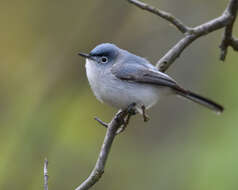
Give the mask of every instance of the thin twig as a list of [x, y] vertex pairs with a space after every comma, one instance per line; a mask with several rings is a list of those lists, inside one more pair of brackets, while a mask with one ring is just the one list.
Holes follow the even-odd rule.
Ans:
[[104, 122], [100, 119], [96, 117], [94, 119], [98, 122], [103, 126], [106, 128], [108, 128], [108, 124]]
[[159, 9], [145, 3], [137, 0], [128, 0], [128, 2], [129, 2], [144, 10], [148, 11], [158, 16], [163, 18], [169, 22], [177, 27], [177, 29], [183, 33], [185, 33], [191, 30], [192, 29], [181, 22], [181, 21], [170, 13]]
[[49, 179], [48, 172], [48, 162], [47, 158], [45, 158], [44, 163], [44, 190], [48, 190], [48, 177]]

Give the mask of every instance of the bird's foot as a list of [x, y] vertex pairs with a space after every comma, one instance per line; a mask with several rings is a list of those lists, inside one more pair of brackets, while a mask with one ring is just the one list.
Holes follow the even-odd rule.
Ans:
[[145, 111], [146, 109], [144, 105], [141, 106], [142, 112], [142, 114], [144, 122], [146, 122], [150, 120], [149, 116], [145, 113]]
[[122, 133], [126, 128], [128, 126], [131, 116], [135, 115], [136, 114], [136, 110], [135, 109], [136, 103], [133, 103], [129, 105], [126, 109], [121, 112], [122, 113], [123, 111], [125, 115], [126, 114], [123, 120], [123, 123], [121, 127], [117, 130], [116, 134]]
[[[131, 104], [125, 109], [118, 112], [116, 116], [117, 122], [120, 123], [121, 127], [116, 131], [116, 134], [122, 133], [125, 130], [129, 123], [131, 116], [135, 115], [136, 114], [136, 110], [135, 109], [136, 103], [133, 103]], [[100, 118], [95, 117], [94, 119], [100, 123], [100, 124], [106, 128], [108, 128], [108, 124], [99, 119]]]

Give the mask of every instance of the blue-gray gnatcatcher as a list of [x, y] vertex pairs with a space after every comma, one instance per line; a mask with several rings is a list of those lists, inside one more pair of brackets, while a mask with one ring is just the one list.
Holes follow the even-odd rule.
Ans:
[[161, 72], [147, 60], [117, 47], [115, 44], [105, 43], [97, 46], [88, 54], [82, 53], [78, 54], [86, 59], [86, 72], [91, 87], [97, 99], [120, 109], [125, 109], [133, 103], [135, 103], [137, 112], [144, 114], [144, 109], [147, 109], [156, 104], [158, 100], [165, 96], [172, 95], [178, 95], [200, 104], [220, 114], [223, 110], [222, 106], [208, 99], [183, 88], [173, 79], [167, 75]]

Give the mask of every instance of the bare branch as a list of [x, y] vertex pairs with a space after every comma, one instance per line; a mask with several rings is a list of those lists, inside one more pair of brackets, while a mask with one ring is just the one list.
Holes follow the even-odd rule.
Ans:
[[44, 163], [44, 190], [48, 190], [48, 162], [47, 158], [45, 158]]
[[237, 16], [238, 2], [237, 0], [231, 0], [228, 5], [226, 10], [225, 10], [224, 14], [226, 14], [230, 15], [231, 19], [230, 23], [225, 27], [225, 30], [223, 36], [222, 41], [220, 45], [221, 52], [220, 56], [220, 60], [224, 61], [226, 57], [227, 53], [227, 50], [229, 46], [232, 46], [234, 50], [238, 51], [236, 47], [237, 47], [237, 43], [235, 43], [236, 39], [235, 41], [233, 37], [232, 38], [232, 33], [234, 22]]
[[[185, 48], [195, 40], [200, 37], [208, 34], [214, 31], [225, 27], [231, 25], [229, 24], [234, 22], [234, 17], [231, 13], [236, 14], [237, 8], [237, 0], [231, 0], [223, 14], [221, 16], [201, 25], [197, 26], [192, 29], [192, 32], [189, 33], [182, 39], [173, 47], [158, 61], [156, 65], [160, 71], [165, 72], [174, 61], [178, 58]], [[224, 55], [226, 54], [227, 48], [222, 48], [225, 45], [222, 45], [221, 50], [222, 49], [224, 49]], [[232, 10], [234, 12], [229, 12]], [[234, 43], [234, 47], [235, 45], [237, 43]], [[233, 10], [235, 9], [236, 11]]]
[[128, 0], [128, 2], [129, 2], [144, 10], [148, 11], [154, 14], [163, 18], [177, 27], [177, 29], [183, 33], [185, 33], [191, 30], [190, 27], [189, 27], [185, 25], [177, 18], [170, 13], [163, 11], [147, 4], [137, 0]]
[[169, 22], [175, 25], [185, 36], [166, 53], [161, 59], [157, 61], [156, 65], [159, 70], [163, 72], [167, 70], [172, 64], [180, 55], [188, 45], [189, 45], [195, 40], [200, 37], [222, 28], [226, 28], [222, 42], [220, 46], [221, 50], [221, 59], [224, 60], [225, 58], [228, 46], [232, 46], [234, 50], [237, 50], [237, 39], [232, 38], [232, 30], [234, 22], [236, 18], [238, 6], [238, 0], [230, 0], [227, 7], [222, 15], [210, 21], [192, 28], [185, 25], [177, 18], [171, 14], [158, 9], [142, 2], [138, 0], [127, 0], [131, 3], [142, 9], [153, 13], [165, 19]]
[[127, 109], [126, 111], [119, 111], [108, 125], [107, 131], [105, 136], [104, 141], [102, 145], [100, 153], [95, 166], [88, 178], [79, 186], [74, 190], [87, 190], [95, 184], [101, 177], [104, 172], [105, 165], [111, 148], [111, 146], [116, 135], [116, 133], [120, 126], [124, 123], [124, 119], [128, 113]]
[[208, 22], [193, 28], [193, 32], [189, 33], [176, 44], [156, 63], [156, 65], [160, 71], [164, 72], [165, 71], [171, 66], [173, 62], [177, 59], [187, 46], [191, 44], [192, 42], [198, 38], [214, 31], [222, 28], [227, 25], [228, 22], [229, 24], [230, 18], [227, 14], [225, 14]]

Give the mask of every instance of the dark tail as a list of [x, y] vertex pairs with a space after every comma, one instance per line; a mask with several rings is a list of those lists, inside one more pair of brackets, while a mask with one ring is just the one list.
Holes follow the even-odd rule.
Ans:
[[181, 88], [177, 88], [174, 90], [178, 93], [177, 94], [190, 100], [206, 107], [214, 111], [219, 114], [223, 112], [224, 109], [223, 106], [222, 106], [211, 100], [201, 96], [195, 93], [185, 90]]

